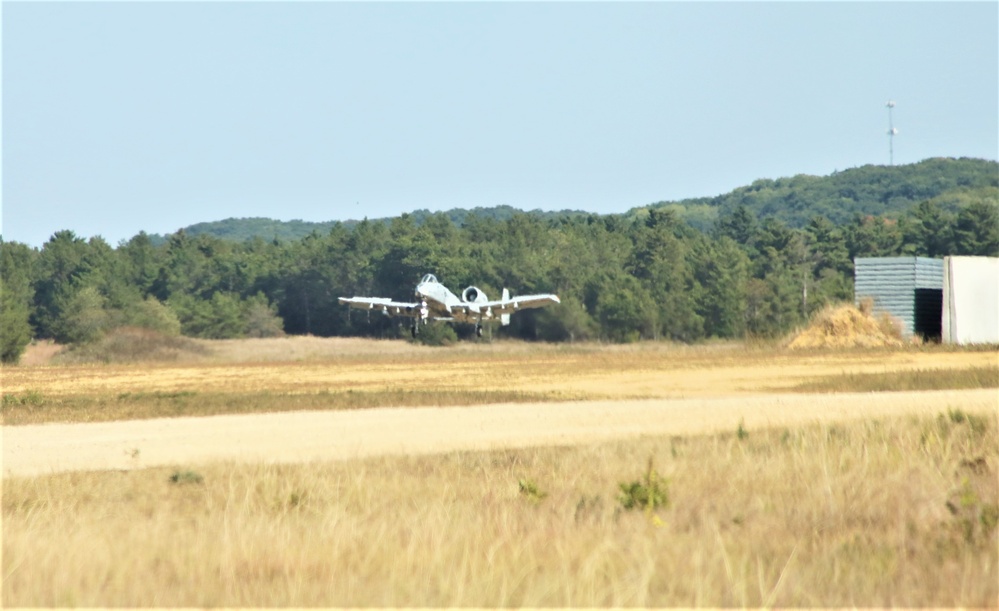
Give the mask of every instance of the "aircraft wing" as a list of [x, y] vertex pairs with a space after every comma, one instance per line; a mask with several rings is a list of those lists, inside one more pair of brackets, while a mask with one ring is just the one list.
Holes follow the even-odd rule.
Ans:
[[386, 298], [356, 297], [351, 298], [339, 297], [338, 299], [339, 303], [347, 305], [352, 308], [378, 311], [388, 315], [417, 317], [420, 316], [421, 303], [413, 302], [399, 302]]
[[525, 309], [538, 308], [560, 303], [560, 299], [555, 294], [541, 294], [537, 295], [528, 295], [512, 297], [506, 299], [476, 303], [464, 303], [459, 306], [452, 306], [452, 310], [460, 307], [468, 313], [486, 312], [491, 311], [494, 316], [507, 315]]

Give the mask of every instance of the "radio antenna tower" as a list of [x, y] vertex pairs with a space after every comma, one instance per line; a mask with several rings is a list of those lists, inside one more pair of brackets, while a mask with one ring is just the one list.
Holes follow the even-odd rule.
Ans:
[[888, 109], [889, 123], [889, 128], [887, 132], [889, 139], [889, 143], [890, 165], [893, 165], [893, 141], [894, 137], [899, 131], [893, 127], [892, 110], [896, 105], [894, 101], [890, 100], [885, 104]]

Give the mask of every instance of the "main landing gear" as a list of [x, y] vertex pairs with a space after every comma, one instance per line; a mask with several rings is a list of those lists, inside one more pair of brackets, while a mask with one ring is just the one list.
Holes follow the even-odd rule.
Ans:
[[426, 301], [422, 301], [420, 305], [420, 316], [414, 319], [411, 329], [411, 334], [414, 339], [419, 335], [419, 327], [421, 323], [426, 324], [429, 316], [429, 310]]

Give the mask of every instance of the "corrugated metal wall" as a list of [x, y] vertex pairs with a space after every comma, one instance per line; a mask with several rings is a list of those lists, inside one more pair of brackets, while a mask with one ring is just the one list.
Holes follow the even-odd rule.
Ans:
[[[943, 260], [921, 257], [886, 257], [882, 258], [855, 258], [855, 305], [867, 298], [873, 299], [875, 313], [886, 312], [901, 321], [906, 335], [914, 334], [918, 310], [921, 321], [934, 316], [927, 308], [937, 308], [935, 317], [939, 318], [939, 300], [918, 298], [916, 289], [928, 289], [943, 290]], [[919, 291], [923, 295], [927, 295], [926, 291]]]

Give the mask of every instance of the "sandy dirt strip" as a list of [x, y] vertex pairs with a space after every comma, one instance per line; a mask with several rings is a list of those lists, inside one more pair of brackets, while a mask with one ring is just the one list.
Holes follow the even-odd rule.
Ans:
[[387, 408], [334, 412], [324, 411], [180, 418], [77, 424], [52, 424], [2, 427], [2, 471], [4, 476], [27, 476], [67, 471], [125, 469], [231, 461], [278, 463], [341, 460], [391, 454], [429, 454], [456, 451], [588, 443], [640, 435], [687, 435], [736, 430], [741, 420], [748, 430], [866, 418], [936, 414], [955, 409], [995, 415], [999, 409], [999, 398], [995, 389], [891, 393], [787, 394], [746, 397], [600, 401], [534, 404], [504, 404], [442, 408]]

